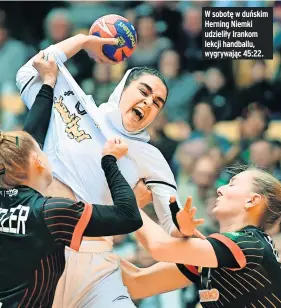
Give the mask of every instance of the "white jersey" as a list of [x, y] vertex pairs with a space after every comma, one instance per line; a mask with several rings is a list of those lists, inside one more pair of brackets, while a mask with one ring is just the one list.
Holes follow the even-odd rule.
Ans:
[[[101, 166], [102, 149], [106, 140], [89, 115], [82, 106], [73, 89], [73, 85], [68, 82], [63, 74], [59, 72], [54, 91], [54, 101], [50, 124], [46, 138], [44, 150], [48, 157], [52, 166], [54, 176], [71, 188], [79, 199], [91, 203], [112, 205], [113, 203], [104, 173]], [[170, 233], [174, 225], [172, 219], [169, 207], [169, 199], [171, 195], [177, 196], [175, 180], [169, 166], [160, 151], [148, 143], [128, 138], [126, 141], [129, 147], [129, 156], [124, 157], [118, 161], [119, 168], [131, 187], [135, 186], [139, 179], [144, 179], [152, 191], [154, 208], [161, 224], [166, 231]], [[32, 65], [32, 59], [19, 70], [17, 76], [17, 85], [21, 93], [22, 98], [26, 106], [30, 109], [42, 85], [40, 78], [36, 70]], [[49, 46], [49, 51], [51, 50], [59, 61], [63, 62], [67, 60], [65, 54], [53, 46]]]

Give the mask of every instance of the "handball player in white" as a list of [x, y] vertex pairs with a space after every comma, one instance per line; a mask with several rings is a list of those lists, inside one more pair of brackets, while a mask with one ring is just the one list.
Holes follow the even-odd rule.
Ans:
[[[172, 236], [181, 237], [180, 233], [173, 223], [169, 207], [169, 199], [172, 194], [177, 196], [175, 179], [166, 161], [158, 149], [147, 143], [150, 137], [145, 129], [155, 118], [164, 106], [168, 93], [168, 89], [162, 76], [155, 70], [144, 68], [135, 68], [127, 72], [106, 103], [97, 108], [92, 98], [85, 95], [69, 73], [63, 63], [83, 49], [94, 55], [97, 62], [112, 63], [103, 54], [101, 50], [102, 44], [116, 44], [115, 39], [103, 39], [98, 37], [79, 34], [55, 45], [49, 47], [43, 52], [46, 61], [50, 52], [54, 55], [60, 70], [54, 90], [54, 101], [50, 124], [44, 148], [52, 166], [55, 179], [49, 188], [48, 195], [73, 198], [91, 203], [112, 204], [111, 195], [100, 162], [102, 153], [102, 149], [107, 137], [121, 137], [125, 139], [129, 147], [128, 156], [121, 159], [118, 163], [120, 170], [130, 185], [134, 187], [140, 179], [145, 179], [146, 185], [151, 189], [155, 211], [163, 228]], [[65, 270], [58, 284], [53, 307], [58, 308], [95, 307], [99, 308], [120, 307], [124, 308], [135, 307], [123, 283], [119, 266], [119, 258], [112, 251], [112, 237], [100, 237], [98, 238], [84, 238], [79, 252], [66, 249], [66, 263]], [[17, 75], [17, 84], [26, 107], [30, 108], [42, 84], [37, 71], [32, 65], [32, 59], [20, 69]], [[93, 182], [96, 186], [93, 190]]]

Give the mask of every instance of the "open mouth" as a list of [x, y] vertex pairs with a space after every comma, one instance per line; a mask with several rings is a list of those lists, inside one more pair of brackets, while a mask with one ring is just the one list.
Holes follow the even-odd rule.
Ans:
[[144, 117], [144, 114], [142, 110], [139, 108], [133, 108], [132, 110], [133, 112], [137, 117], [140, 122]]

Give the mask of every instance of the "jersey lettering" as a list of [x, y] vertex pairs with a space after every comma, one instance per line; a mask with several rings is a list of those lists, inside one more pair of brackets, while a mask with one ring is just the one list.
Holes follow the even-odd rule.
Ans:
[[67, 96], [74, 95], [74, 92], [69, 90], [65, 92], [64, 91], [64, 96]]
[[80, 143], [82, 141], [86, 139], [92, 139], [90, 135], [85, 132], [85, 131], [80, 129], [80, 126], [78, 122], [82, 119], [81, 118], [75, 114], [71, 114], [67, 107], [66, 106], [63, 101], [64, 100], [62, 96], [61, 95], [59, 99], [55, 98], [54, 103], [54, 108], [57, 110], [66, 126], [65, 132], [67, 133], [68, 138], [73, 139]]
[[0, 218], [0, 231], [5, 232], [9, 232], [9, 228], [4, 228], [3, 226], [4, 222], [10, 217], [8, 217], [4, 219], [5, 216], [7, 216], [8, 210], [9, 209], [0, 209], [0, 216], [2, 213], [2, 216]]
[[1, 232], [17, 234], [25, 234], [26, 230], [26, 226], [25, 224], [28, 218], [30, 207], [26, 206], [18, 205], [18, 206], [14, 208], [6, 209], [0, 208], [0, 230]]
[[76, 105], [75, 106], [76, 109], [79, 115], [84, 115], [88, 113], [83, 109], [83, 108], [79, 101], [78, 101]]
[[18, 190], [16, 189], [10, 189], [6, 191], [6, 194], [10, 197], [17, 196], [18, 192]]

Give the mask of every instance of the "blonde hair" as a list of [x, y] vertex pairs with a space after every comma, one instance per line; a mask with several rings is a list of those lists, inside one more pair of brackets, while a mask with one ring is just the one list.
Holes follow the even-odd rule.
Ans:
[[35, 140], [28, 133], [21, 131], [7, 132], [5, 133], [0, 131], [0, 186], [10, 188], [19, 185], [28, 178], [29, 167], [29, 160], [31, 151], [35, 150]]
[[253, 177], [253, 181], [254, 191], [259, 194], [265, 197], [266, 201], [266, 208], [261, 220], [261, 226], [264, 230], [270, 228], [278, 222], [280, 221], [281, 217], [281, 184], [275, 177], [263, 170], [256, 168], [252, 167], [248, 169], [256, 172]]
[[281, 183], [273, 176], [264, 170], [255, 166], [243, 166], [240, 165], [228, 168], [229, 172], [233, 175], [240, 173], [244, 171], [253, 171], [253, 188], [254, 192], [259, 194], [265, 198], [266, 202], [266, 207], [262, 217], [260, 221], [260, 227], [265, 230], [270, 228], [281, 220]]

